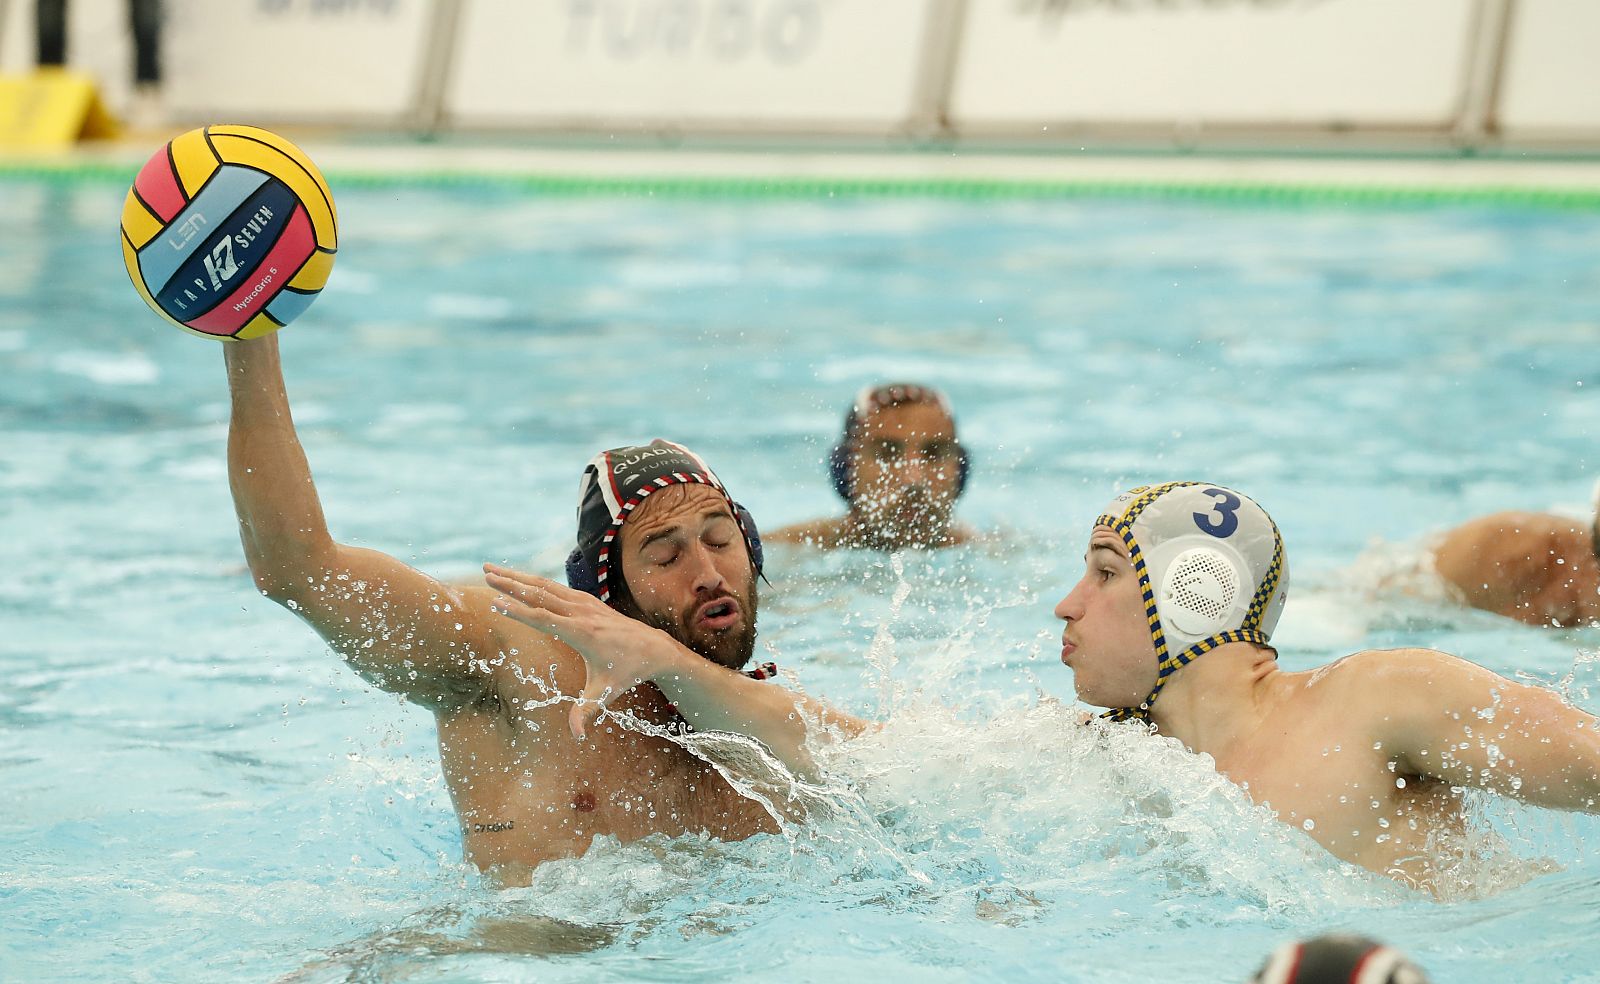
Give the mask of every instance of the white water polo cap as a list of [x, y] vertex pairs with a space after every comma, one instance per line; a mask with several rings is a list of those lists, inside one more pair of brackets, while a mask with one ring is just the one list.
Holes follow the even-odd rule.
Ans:
[[1114, 709], [1107, 715], [1115, 719], [1145, 718], [1169, 676], [1198, 656], [1224, 643], [1244, 641], [1266, 646], [1283, 610], [1288, 590], [1288, 567], [1281, 537], [1272, 519], [1255, 501], [1234, 490], [1204, 483], [1179, 482], [1135, 488], [1114, 498], [1095, 523], [1113, 529], [1127, 545], [1142, 591], [1159, 666], [1157, 685], [1139, 707]]

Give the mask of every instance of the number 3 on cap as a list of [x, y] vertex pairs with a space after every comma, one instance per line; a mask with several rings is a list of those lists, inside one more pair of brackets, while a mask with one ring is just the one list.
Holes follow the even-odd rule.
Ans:
[[1202, 493], [1219, 500], [1213, 507], [1214, 514], [1196, 512], [1192, 514], [1198, 528], [1204, 532], [1218, 538], [1227, 538], [1236, 531], [1239, 521], [1236, 512], [1243, 502], [1239, 497], [1223, 489], [1217, 488], [1207, 488]]

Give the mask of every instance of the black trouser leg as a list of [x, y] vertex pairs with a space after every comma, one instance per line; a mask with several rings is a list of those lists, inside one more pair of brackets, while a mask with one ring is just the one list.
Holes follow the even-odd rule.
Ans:
[[160, 82], [161, 72], [160, 54], [161, 8], [160, 0], [130, 0], [130, 17], [135, 49], [135, 81], [140, 84], [151, 84]]
[[36, 9], [37, 43], [37, 63], [41, 66], [62, 66], [65, 62], [66, 34], [66, 0], [37, 0]]

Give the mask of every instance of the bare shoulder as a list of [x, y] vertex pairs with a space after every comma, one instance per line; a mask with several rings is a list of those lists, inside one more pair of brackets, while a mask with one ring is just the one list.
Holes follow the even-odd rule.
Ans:
[[840, 545], [845, 527], [845, 520], [841, 518], [828, 518], [787, 526], [762, 535], [763, 542], [805, 545], [826, 549], [830, 549]]
[[1514, 696], [1520, 701], [1555, 699], [1549, 692], [1508, 679], [1469, 660], [1434, 649], [1365, 650], [1326, 667], [1352, 717], [1366, 721], [1376, 737], [1420, 744], [1446, 723], [1471, 720], [1473, 716]]
[[1515, 511], [1506, 511], [1479, 517], [1446, 532], [1434, 551], [1441, 565], [1478, 566], [1488, 563], [1506, 563], [1520, 560], [1542, 566], [1548, 563], [1552, 554], [1561, 555], [1575, 549], [1584, 552], [1591, 549], [1590, 529], [1581, 521], [1546, 513]]
[[499, 665], [499, 656], [520, 654], [533, 656], [554, 655], [579, 661], [576, 653], [553, 637], [499, 613], [498, 606], [502, 596], [487, 585], [478, 584], [468, 586], [452, 585], [446, 597], [458, 607], [465, 619], [470, 619], [484, 630], [492, 641], [492, 648], [481, 655]]
[[554, 637], [501, 614], [496, 610], [500, 594], [484, 584], [457, 590], [469, 615], [487, 628], [493, 641], [492, 650], [482, 654], [486, 664], [480, 668], [489, 674], [496, 692], [502, 699], [515, 695], [526, 696], [551, 690], [574, 694], [581, 692], [585, 673], [582, 658], [571, 648]]
[[1365, 649], [1310, 672], [1313, 678], [1325, 679], [1342, 687], [1371, 687], [1397, 685], [1437, 679], [1442, 675], [1449, 676], [1467, 669], [1479, 669], [1473, 664], [1449, 653], [1425, 648]]
[[1385, 650], [1365, 650], [1349, 655], [1317, 669], [1296, 675], [1301, 678], [1303, 692], [1335, 702], [1353, 718], [1369, 716], [1375, 719], [1389, 719], [1406, 712], [1461, 677], [1489, 672], [1465, 660], [1444, 652], [1421, 648], [1404, 648]]

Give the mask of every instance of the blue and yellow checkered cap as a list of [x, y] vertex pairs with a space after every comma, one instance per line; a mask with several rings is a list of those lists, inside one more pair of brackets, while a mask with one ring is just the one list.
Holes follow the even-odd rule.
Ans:
[[1174, 482], [1131, 489], [1114, 499], [1095, 522], [1116, 532], [1127, 546], [1139, 581], [1159, 668], [1156, 686], [1139, 707], [1114, 709], [1106, 715], [1115, 719], [1148, 718], [1149, 710], [1169, 677], [1196, 657], [1226, 643], [1244, 641], [1266, 646], [1287, 598], [1287, 564], [1281, 536], [1270, 516], [1253, 499], [1227, 487], [1195, 482]]

